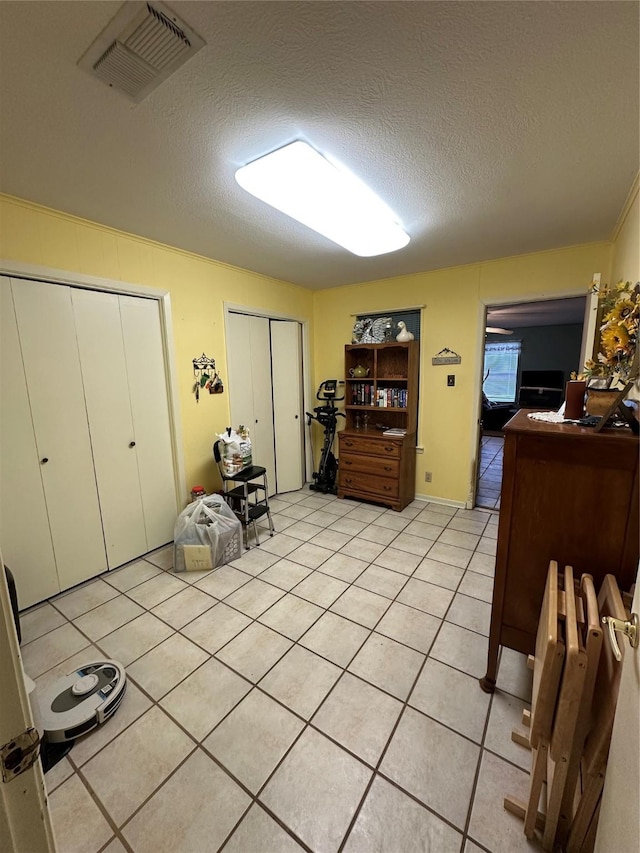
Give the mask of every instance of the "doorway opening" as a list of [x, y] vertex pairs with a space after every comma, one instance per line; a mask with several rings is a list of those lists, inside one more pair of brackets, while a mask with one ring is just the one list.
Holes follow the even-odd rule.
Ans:
[[564, 400], [564, 388], [572, 371], [579, 371], [584, 360], [587, 311], [591, 308], [585, 295], [564, 298], [495, 305], [487, 305], [481, 379], [481, 407], [479, 423], [475, 497], [475, 506], [487, 509], [500, 509], [504, 427], [520, 408], [557, 410]]

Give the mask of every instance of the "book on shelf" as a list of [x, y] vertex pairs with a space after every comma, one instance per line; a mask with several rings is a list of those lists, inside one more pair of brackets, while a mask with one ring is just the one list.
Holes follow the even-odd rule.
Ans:
[[396, 389], [388, 388], [386, 389], [378, 389], [376, 403], [378, 407], [399, 408], [407, 408], [407, 391], [404, 389]]
[[403, 436], [407, 434], [407, 430], [403, 428], [390, 428], [385, 430], [382, 434], [386, 436]]
[[354, 383], [351, 390], [351, 405], [374, 405], [374, 386], [370, 383]]

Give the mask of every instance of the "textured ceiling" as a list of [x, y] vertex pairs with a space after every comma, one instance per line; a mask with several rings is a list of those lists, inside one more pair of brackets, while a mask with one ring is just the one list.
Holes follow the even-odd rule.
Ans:
[[[628, 2], [179, 2], [174, 9], [207, 41], [206, 47], [137, 106], [76, 67], [76, 62], [120, 6], [120, 2], [0, 2], [0, 190], [77, 215], [310, 288], [328, 287], [608, 238], [638, 169], [638, 3]], [[233, 179], [237, 167], [298, 137], [340, 160], [378, 192], [398, 216], [411, 238], [408, 248], [377, 258], [357, 258], [243, 192]]]

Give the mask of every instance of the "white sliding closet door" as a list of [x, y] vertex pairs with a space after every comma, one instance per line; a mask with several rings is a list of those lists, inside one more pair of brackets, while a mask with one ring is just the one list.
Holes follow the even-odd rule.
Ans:
[[233, 427], [243, 424], [249, 428], [252, 442], [253, 463], [266, 468], [270, 495], [276, 491], [276, 480], [274, 443], [269, 320], [265, 318], [234, 313], [229, 313], [228, 318], [228, 339], [227, 344], [231, 418]]
[[119, 297], [115, 294], [73, 288], [72, 298], [88, 418], [109, 568], [114, 568], [146, 552], [146, 539], [127, 372], [127, 366], [120, 319]]
[[134, 429], [136, 440], [136, 449], [148, 550], [152, 550], [171, 541], [177, 512], [174, 462], [173, 458], [167, 384], [158, 301], [120, 295], [119, 300]]
[[301, 489], [304, 482], [303, 475], [303, 420], [302, 415], [301, 358], [300, 326], [297, 322], [270, 320], [271, 342], [274, 423], [277, 476], [277, 489], [279, 493]]
[[52, 596], [60, 590], [55, 561], [38, 455], [25, 379], [10, 282], [9, 278], [1, 277], [0, 282], [0, 386], [2, 390], [2, 403], [0, 410], [0, 536], [4, 560], [14, 574], [20, 609], [26, 608], [42, 598]]
[[220, 429], [216, 429], [216, 433], [221, 433], [225, 426], [232, 426], [236, 428], [242, 423], [250, 429], [253, 445], [253, 453], [254, 461], [259, 464], [255, 445], [254, 430], [253, 381], [252, 374], [252, 358], [250, 328], [250, 318], [246, 315], [229, 313], [227, 326], [228, 384], [230, 396], [230, 402], [231, 424], [225, 425], [220, 425]]
[[276, 468], [273, 421], [274, 415], [272, 393], [269, 319], [261, 317], [249, 316], [252, 363], [252, 378], [254, 417], [254, 423], [251, 434], [255, 435], [257, 452], [254, 450], [254, 462], [266, 468], [270, 495], [276, 492]]
[[12, 289], [34, 429], [60, 585], [67, 588], [106, 570], [107, 564], [77, 344], [70, 288], [31, 281], [12, 280]]

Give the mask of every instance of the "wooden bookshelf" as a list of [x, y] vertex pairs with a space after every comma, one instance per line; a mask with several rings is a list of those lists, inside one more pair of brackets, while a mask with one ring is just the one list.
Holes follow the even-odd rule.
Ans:
[[[406, 343], [358, 344], [345, 346], [345, 429], [339, 433], [340, 456], [338, 497], [356, 497], [384, 504], [400, 510], [413, 500], [415, 493], [415, 452], [417, 421], [418, 373], [419, 344], [415, 341]], [[383, 436], [384, 429], [395, 428], [407, 430], [405, 436]], [[367, 368], [367, 377], [352, 377], [350, 371], [358, 366]]]

